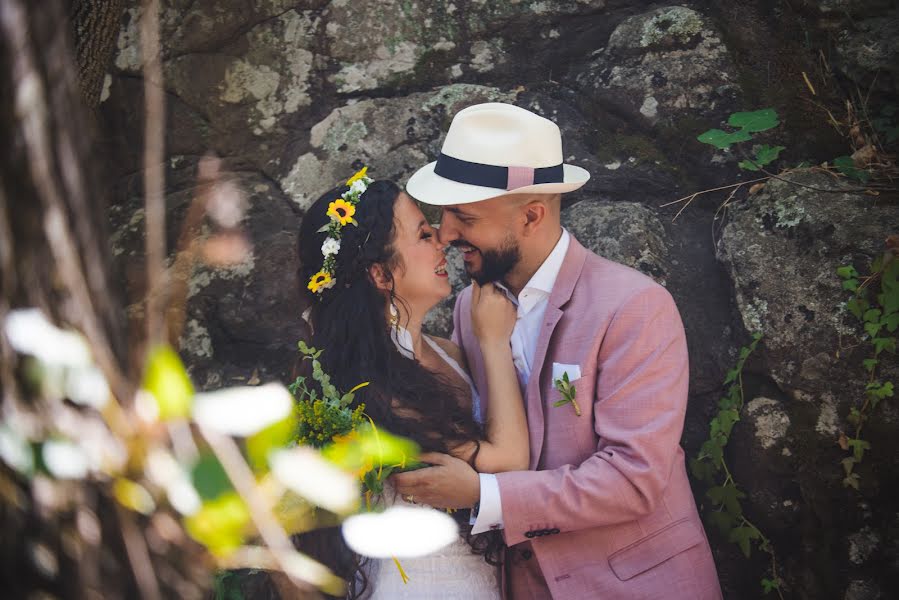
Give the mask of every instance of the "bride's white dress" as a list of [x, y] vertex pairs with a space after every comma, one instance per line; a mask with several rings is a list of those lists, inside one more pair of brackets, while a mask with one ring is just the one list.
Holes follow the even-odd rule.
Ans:
[[[450, 545], [431, 555], [415, 558], [404, 558], [399, 561], [410, 580], [405, 584], [394, 562], [389, 559], [369, 559], [367, 570], [372, 600], [497, 600], [501, 597], [498, 568], [488, 564], [482, 555], [473, 554], [470, 546], [460, 536]], [[428, 336], [422, 336], [429, 344], [472, 388], [473, 411], [476, 418], [480, 418], [479, 399], [469, 375]], [[408, 505], [387, 482], [381, 500], [385, 507], [396, 505]]]

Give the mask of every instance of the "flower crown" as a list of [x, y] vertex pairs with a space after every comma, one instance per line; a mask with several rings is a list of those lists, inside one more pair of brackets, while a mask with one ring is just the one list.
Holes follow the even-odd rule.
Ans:
[[312, 293], [320, 294], [326, 289], [332, 288], [336, 283], [336, 257], [340, 249], [341, 229], [348, 224], [359, 226], [354, 217], [359, 199], [373, 181], [366, 174], [368, 167], [364, 167], [345, 182], [351, 188], [339, 198], [330, 203], [326, 214], [330, 217], [330, 221], [317, 232], [329, 232], [321, 248], [324, 259], [321, 270], [310, 278], [307, 287]]

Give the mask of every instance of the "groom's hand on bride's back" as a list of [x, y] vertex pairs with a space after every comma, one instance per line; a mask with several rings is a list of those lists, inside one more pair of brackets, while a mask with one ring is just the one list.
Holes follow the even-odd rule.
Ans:
[[480, 495], [480, 486], [478, 474], [463, 460], [442, 453], [424, 453], [418, 459], [432, 466], [411, 471], [390, 475], [390, 481], [401, 495], [413, 497], [414, 502], [442, 508], [469, 508], [478, 502]]

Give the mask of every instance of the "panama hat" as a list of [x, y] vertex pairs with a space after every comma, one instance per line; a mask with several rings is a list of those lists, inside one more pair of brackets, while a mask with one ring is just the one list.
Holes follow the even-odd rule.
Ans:
[[413, 174], [406, 186], [406, 192], [421, 202], [439, 206], [471, 203], [506, 195], [528, 193], [551, 194], [570, 192], [583, 186], [591, 175], [584, 169], [573, 165], [564, 164], [560, 130], [555, 123], [520, 107], [502, 103], [484, 103], [465, 108], [455, 115], [445, 139], [439, 157]]

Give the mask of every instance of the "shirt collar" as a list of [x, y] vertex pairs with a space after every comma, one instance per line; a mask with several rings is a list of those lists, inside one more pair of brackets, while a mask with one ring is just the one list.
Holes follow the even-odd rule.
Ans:
[[520, 292], [517, 298], [513, 298], [508, 289], [502, 284], [498, 284], [517, 305], [519, 318], [524, 316], [534, 308], [537, 304], [551, 293], [565, 257], [570, 243], [570, 235], [563, 227], [561, 237], [551, 252]]

